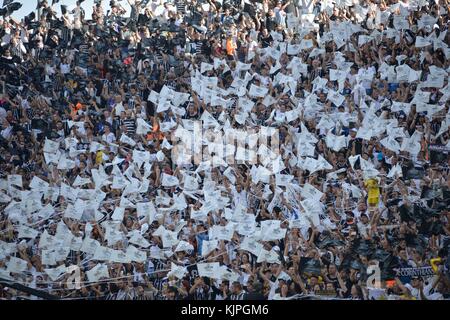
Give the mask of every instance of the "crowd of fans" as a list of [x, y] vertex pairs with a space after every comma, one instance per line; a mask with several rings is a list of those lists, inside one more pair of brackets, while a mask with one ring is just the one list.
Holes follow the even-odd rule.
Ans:
[[[39, 1], [39, 14], [31, 13], [18, 22], [9, 0], [0, 23], [1, 54], [0, 137], [0, 298], [5, 299], [36, 299], [36, 295], [13, 285], [18, 284], [63, 299], [156, 300], [216, 300], [330, 298], [347, 299], [449, 299], [450, 287], [448, 248], [450, 244], [449, 41], [448, 25], [450, 10], [449, 1], [377, 0], [289, 0], [285, 1], [129, 0], [131, 11], [124, 10], [120, 0], [107, 4], [97, 0], [91, 17], [85, 16], [83, 1], [61, 8], [61, 16], [54, 11], [58, 1]], [[238, 137], [276, 132], [268, 141], [279, 146], [276, 150], [265, 144], [258, 145], [256, 162], [238, 148], [226, 154], [234, 161], [218, 161], [217, 140], [192, 135], [194, 125], [201, 122], [204, 133], [235, 133], [236, 146], [249, 147], [253, 144]], [[180, 162], [178, 146], [189, 141], [200, 146], [202, 160]]]

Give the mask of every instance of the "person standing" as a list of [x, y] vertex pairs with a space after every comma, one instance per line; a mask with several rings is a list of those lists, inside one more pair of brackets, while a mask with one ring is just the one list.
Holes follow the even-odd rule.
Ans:
[[232, 288], [231, 290], [232, 294], [230, 295], [229, 300], [246, 300], [247, 293], [243, 290], [241, 283], [237, 281], [234, 281], [232, 284]]

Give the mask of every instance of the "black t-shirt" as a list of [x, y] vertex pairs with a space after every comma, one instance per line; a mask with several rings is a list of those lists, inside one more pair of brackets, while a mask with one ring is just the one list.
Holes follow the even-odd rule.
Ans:
[[260, 41], [262, 43], [262, 47], [265, 48], [269, 46], [270, 46], [270, 44], [273, 40], [273, 39], [271, 35], [268, 35], [268, 37], [260, 36], [259, 42]]
[[194, 279], [199, 275], [198, 270], [196, 265], [190, 265], [192, 266], [188, 266], [187, 269], [190, 276], [191, 281], [193, 284], [193, 279]]
[[25, 148], [20, 147], [15, 143], [13, 143], [13, 147], [10, 154], [18, 156], [19, 159], [15, 158], [13, 161], [14, 166], [22, 165], [24, 163], [28, 162], [29, 159], [31, 155], [29, 150]]
[[299, 6], [298, 1], [291, 1], [289, 4], [284, 10], [286, 13], [295, 13], [295, 6]]
[[253, 4], [244, 2], [244, 6], [243, 11], [248, 13], [249, 15], [249, 16], [253, 17], [256, 16], [256, 10]]
[[340, 287], [339, 282], [337, 278], [337, 276], [332, 276], [329, 274], [327, 274], [327, 278], [331, 281], [329, 282], [332, 283], [335, 288], [335, 289], [339, 289]]
[[168, 49], [168, 45], [166, 37], [160, 36], [155, 39], [155, 44], [158, 51], [164, 51]]
[[350, 297], [351, 293], [351, 289], [354, 283], [349, 279], [347, 279], [346, 278], [345, 283], [347, 290], [344, 294], [343, 297], [346, 298]]
[[211, 46], [209, 41], [205, 39], [206, 40], [202, 40], [202, 50], [203, 54], [207, 55], [205, 56], [210, 56], [212, 51]]
[[[211, 290], [210, 297], [211, 299], [209, 300], [218, 300], [217, 297], [222, 297], [223, 300], [223, 294], [222, 290], [221, 290], [215, 286], [211, 286]], [[232, 294], [231, 293], [229, 290], [227, 293], [227, 297], [228, 297]]]
[[267, 17], [266, 20], [266, 28], [269, 32], [275, 30], [275, 29], [277, 25], [275, 18], [276, 17]]
[[48, 126], [48, 122], [43, 119], [37, 118], [33, 119], [32, 118], [31, 125], [32, 129], [36, 129], [44, 131], [47, 130]]
[[355, 153], [361, 155], [362, 151], [362, 140], [361, 138], [357, 138], [349, 141], [349, 144], [348, 149], [351, 151], [353, 147], [353, 144], [355, 144]]
[[101, 96], [102, 91], [103, 87], [103, 81], [99, 79], [97, 80], [96, 80], [94, 84], [95, 86], [96, 91], [96, 95], [97, 97]]

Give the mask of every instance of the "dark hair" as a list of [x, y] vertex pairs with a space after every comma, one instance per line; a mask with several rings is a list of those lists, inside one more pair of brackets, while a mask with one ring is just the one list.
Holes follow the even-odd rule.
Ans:
[[357, 298], [362, 299], [360, 300], [364, 300], [364, 296], [361, 286], [357, 284], [354, 284], [355, 288], [357, 291]]
[[178, 290], [177, 289], [177, 288], [173, 286], [169, 286], [168, 288], [168, 292], [172, 292], [176, 294]]

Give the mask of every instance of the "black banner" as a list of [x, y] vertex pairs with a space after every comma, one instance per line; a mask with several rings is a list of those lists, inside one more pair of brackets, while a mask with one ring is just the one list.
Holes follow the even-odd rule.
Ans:
[[403, 268], [395, 269], [397, 277], [398, 276], [409, 276], [409, 277], [413, 276], [430, 277], [435, 275], [435, 273], [430, 265], [429, 267], [409, 268]]
[[[71, 311], [75, 316], [84, 312], [92, 318], [128, 319], [128, 318], [144, 316], [166, 320], [197, 319], [195, 320], [209, 319], [213, 320], [217, 319], [240, 320], [251, 319], [262, 320], [269, 319], [274, 320], [299, 318], [303, 316], [307, 317], [312, 315], [325, 318], [334, 317], [338, 314], [347, 314], [350, 306], [352, 313], [363, 315], [368, 309], [373, 317], [385, 317], [387, 312], [395, 317], [395, 311], [401, 310], [401, 316], [408, 317], [408, 312], [416, 313], [424, 309], [424, 304], [428, 304], [434, 310], [438, 309], [439, 305], [443, 306], [443, 314], [448, 308], [448, 301], [418, 301], [407, 304], [407, 308], [397, 308], [401, 305], [406, 306], [405, 301], [356, 301], [310, 300], [271, 301], [257, 302], [253, 301], [114, 301], [110, 300], [106, 301], [2, 301], [2, 312], [7, 312], [10, 305], [12, 312], [29, 313], [33, 317], [40, 311], [44, 311], [47, 320], [60, 319]], [[393, 311], [388, 311], [391, 306]]]
[[446, 152], [450, 152], [450, 148], [445, 145], [433, 144], [429, 145], [429, 151]]
[[1, 278], [0, 279], [0, 284], [4, 285], [4, 286], [12, 288], [32, 295], [38, 297], [48, 300], [59, 300], [60, 298], [43, 291], [35, 289], [25, 286], [21, 284], [12, 282], [12, 281]]

